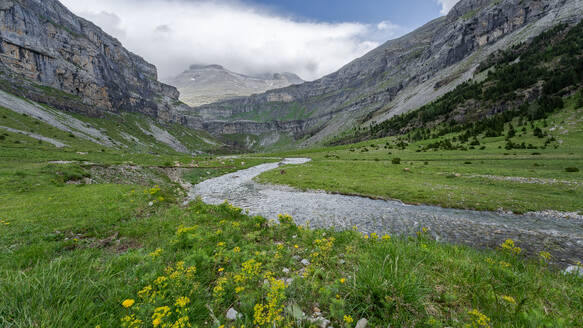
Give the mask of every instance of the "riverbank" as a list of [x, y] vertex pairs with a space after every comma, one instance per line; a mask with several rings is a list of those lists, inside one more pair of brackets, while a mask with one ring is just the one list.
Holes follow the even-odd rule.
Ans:
[[430, 139], [415, 141], [411, 135], [383, 138], [355, 144], [275, 153], [270, 155], [282, 157], [308, 157], [313, 160], [305, 165], [283, 168], [284, 174], [279, 171], [265, 172], [257, 178], [258, 182], [291, 186], [303, 190], [319, 190], [347, 195], [358, 195], [380, 199], [395, 199], [410, 204], [425, 204], [451, 208], [520, 213], [547, 211], [573, 212], [583, 215], [583, 119], [583, 108], [577, 108], [570, 102], [564, 109], [551, 115], [546, 119], [527, 124], [518, 119], [505, 125], [504, 136], [478, 136], [470, 140], [463, 132], [451, 133]]

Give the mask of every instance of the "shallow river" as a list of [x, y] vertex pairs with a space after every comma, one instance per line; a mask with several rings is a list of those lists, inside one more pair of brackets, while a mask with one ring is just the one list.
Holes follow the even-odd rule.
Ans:
[[506, 239], [511, 238], [531, 255], [543, 250], [548, 251], [554, 256], [556, 262], [564, 264], [583, 261], [583, 221], [579, 219], [571, 219], [533, 214], [526, 215], [453, 209], [430, 206], [406, 205], [399, 201], [385, 200], [375, 200], [362, 197], [333, 194], [322, 192], [304, 192], [290, 187], [258, 184], [252, 179], [263, 172], [289, 164], [302, 164], [310, 160], [294, 158], [278, 163], [264, 164], [208, 180], [194, 186], [189, 193], [190, 200], [200, 196], [204, 202], [211, 204], [219, 204], [227, 200], [234, 205], [249, 211], [250, 215], [260, 215], [270, 219], [276, 219], [278, 214], [285, 213], [292, 215], [297, 224], [305, 224], [308, 220], [310, 227], [335, 227], [339, 229], [349, 229], [356, 225], [360, 231], [367, 233], [411, 234], [426, 226], [436, 239], [449, 242], [466, 244], [479, 247], [495, 248]]

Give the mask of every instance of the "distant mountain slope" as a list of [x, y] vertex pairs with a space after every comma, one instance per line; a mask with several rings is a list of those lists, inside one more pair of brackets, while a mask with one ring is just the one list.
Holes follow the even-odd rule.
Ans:
[[265, 74], [258, 76], [248, 76], [230, 71], [219, 65], [192, 65], [188, 70], [173, 78], [165, 82], [176, 87], [180, 93], [180, 99], [185, 103], [192, 106], [198, 106], [224, 100], [241, 97], [289, 86], [293, 84], [300, 84], [304, 82], [301, 78], [292, 73], [287, 73]]
[[472, 77], [476, 67], [492, 53], [526, 41], [562, 22], [576, 24], [583, 16], [583, 0], [462, 0], [444, 17], [438, 18], [406, 36], [388, 42], [364, 56], [348, 64], [336, 72], [318, 80], [288, 87], [241, 99], [225, 101], [199, 107], [191, 111], [192, 119], [186, 118], [187, 122], [203, 121], [205, 128], [215, 134], [252, 134], [259, 135], [276, 130], [280, 134], [292, 135], [304, 144], [313, 144], [357, 126], [366, 126], [422, 106], [441, 96]]
[[[472, 81], [465, 82], [436, 100], [417, 109], [368, 126], [348, 131], [333, 141], [333, 144], [351, 143], [393, 135], [403, 135], [408, 133], [410, 141], [440, 137], [453, 133], [462, 133], [460, 140], [467, 140], [478, 136], [497, 137], [505, 135], [506, 125], [511, 124], [507, 134], [508, 148], [514, 147], [510, 139], [516, 134], [512, 125], [513, 120], [523, 125], [528, 121], [543, 120], [552, 113], [562, 109], [570, 98], [575, 98], [575, 108], [583, 107], [583, 22], [573, 26], [560, 24], [536, 37], [532, 42], [519, 45], [493, 54], [478, 67]], [[453, 143], [445, 142], [433, 146], [448, 149]], [[577, 122], [569, 122], [570, 126]], [[538, 136], [542, 138], [542, 132]]]
[[26, 147], [27, 143], [46, 149], [51, 149], [49, 146], [83, 152], [92, 151], [99, 151], [106, 147], [128, 152], [167, 154], [176, 152], [194, 154], [232, 151], [232, 149], [224, 144], [215, 140], [205, 132], [192, 130], [181, 125], [168, 123], [162, 124], [154, 119], [142, 114], [134, 113], [104, 113], [102, 117], [96, 118], [60, 111], [49, 106], [18, 97], [0, 90], [0, 147]]
[[104, 32], [94, 24], [76, 16], [57, 0], [1, 0], [0, 5], [0, 88], [15, 94], [52, 105], [58, 108], [96, 116], [108, 112], [132, 112], [141, 113], [165, 121], [178, 121], [178, 110], [187, 108], [178, 101], [179, 93], [175, 88], [158, 82], [156, 67], [125, 49], [119, 41]]

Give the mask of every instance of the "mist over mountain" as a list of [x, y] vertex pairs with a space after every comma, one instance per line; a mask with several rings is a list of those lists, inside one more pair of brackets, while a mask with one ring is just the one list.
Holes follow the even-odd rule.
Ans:
[[173, 78], [166, 80], [167, 83], [176, 87], [180, 93], [180, 100], [191, 106], [198, 106], [224, 100], [247, 96], [254, 94], [285, 87], [295, 84], [300, 84], [304, 82], [300, 77], [292, 73], [266, 73], [259, 75], [251, 76], [233, 72], [219, 65], [191, 65], [188, 70]]

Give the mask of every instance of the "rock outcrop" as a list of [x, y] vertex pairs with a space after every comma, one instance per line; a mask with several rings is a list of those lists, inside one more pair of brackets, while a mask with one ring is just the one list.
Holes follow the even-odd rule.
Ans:
[[390, 41], [337, 71], [318, 80], [240, 99], [225, 101], [195, 108], [192, 113], [207, 122], [212, 121], [222, 122], [227, 126], [240, 125], [239, 132], [256, 134], [255, 128], [246, 121], [253, 120], [265, 125], [273, 125], [272, 121], [284, 122], [291, 121], [308, 129], [299, 133], [302, 137], [309, 136], [306, 143], [314, 143], [347, 129], [363, 124], [384, 120], [390, 117], [419, 107], [437, 98], [473, 76], [475, 68], [492, 53], [526, 41], [555, 25], [562, 23], [576, 24], [583, 16], [583, 0], [461, 0], [447, 15], [432, 21], [413, 32], [398, 39]]
[[191, 106], [198, 106], [215, 102], [225, 100], [248, 96], [274, 89], [282, 88], [295, 84], [300, 84], [304, 82], [303, 80], [293, 73], [286, 73], [264, 74], [256, 76], [251, 76], [233, 72], [219, 65], [192, 65], [189, 69], [175, 77], [165, 82], [176, 87], [180, 92], [180, 99], [187, 104]]
[[104, 32], [94, 24], [73, 14], [57, 0], [0, 0], [0, 87], [9, 92], [63, 109], [90, 115], [99, 115], [104, 112], [139, 112], [163, 121], [178, 121], [179, 110], [187, 108], [178, 101], [179, 94], [176, 88], [158, 82], [156, 67], [138, 56], [125, 49], [119, 41]]

